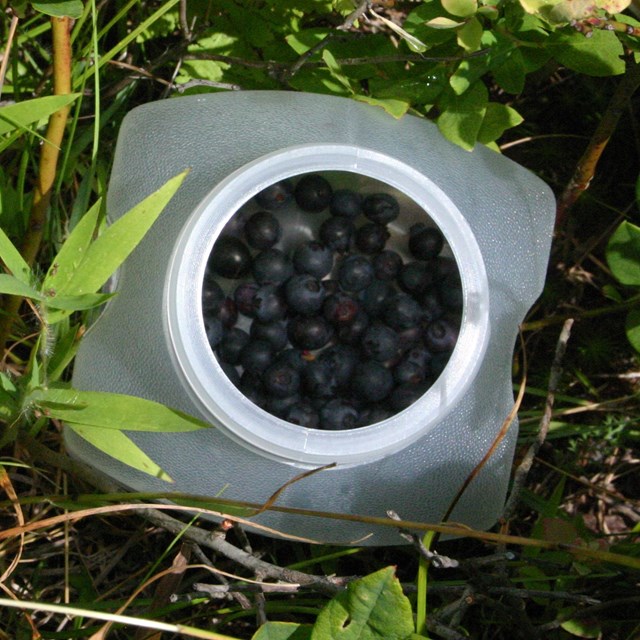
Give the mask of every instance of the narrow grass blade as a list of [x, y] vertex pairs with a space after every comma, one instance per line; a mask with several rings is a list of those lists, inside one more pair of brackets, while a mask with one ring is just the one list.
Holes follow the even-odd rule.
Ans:
[[0, 227], [0, 258], [13, 276], [25, 284], [30, 285], [32, 281], [32, 274], [31, 269], [18, 250], [3, 230]]

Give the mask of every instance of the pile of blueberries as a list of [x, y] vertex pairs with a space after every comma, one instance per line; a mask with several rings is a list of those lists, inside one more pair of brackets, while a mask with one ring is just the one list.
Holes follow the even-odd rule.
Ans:
[[[389, 193], [362, 194], [350, 189], [334, 189], [322, 174], [305, 174], [295, 182], [287, 180], [273, 184], [254, 197], [259, 210], [236, 221], [217, 240], [209, 258], [203, 285], [202, 308], [208, 340], [224, 372], [239, 390], [259, 407], [280, 418], [302, 427], [333, 430], [351, 429], [377, 423], [405, 409], [425, 393], [445, 367], [458, 337], [462, 307], [462, 289], [456, 261], [441, 255], [445, 239], [439, 229], [420, 222], [409, 227], [406, 262], [400, 254], [386, 246], [391, 234], [388, 226], [401, 214], [398, 200]], [[315, 238], [301, 241], [289, 251], [282, 250], [283, 229], [274, 212], [294, 202], [304, 214], [325, 215]]]

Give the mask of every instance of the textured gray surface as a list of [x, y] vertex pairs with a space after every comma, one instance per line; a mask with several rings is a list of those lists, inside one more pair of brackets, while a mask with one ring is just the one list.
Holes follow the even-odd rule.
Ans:
[[[523, 168], [482, 146], [469, 153], [445, 141], [432, 123], [410, 116], [395, 120], [377, 108], [341, 98], [284, 92], [234, 92], [188, 97], [149, 104], [132, 111], [124, 121], [118, 143], [107, 202], [109, 218], [116, 219], [182, 169], [192, 167], [189, 176], [164, 213], [121, 270], [118, 282], [119, 293], [84, 339], [76, 360], [74, 382], [77, 388], [125, 393], [156, 400], [191, 413], [195, 411], [174, 370], [162, 327], [164, 278], [174, 241], [189, 214], [217, 182], [242, 165], [272, 151], [303, 143], [353, 144], [390, 155], [424, 173], [450, 197], [471, 226], [483, 256], [490, 286], [491, 340], [482, 366], [469, 394], [436, 429], [411, 446], [380, 461], [321, 472], [286, 489], [279, 503], [318, 510], [382, 516], [391, 508], [406, 519], [437, 523], [469, 472], [483, 456], [512, 407], [511, 360], [518, 324], [543, 287], [553, 222], [554, 204], [549, 188]], [[224, 497], [260, 502], [301, 470], [250, 452], [215, 429], [181, 435], [130, 434], [134, 440], [177, 481], [171, 487], [114, 461], [67, 432], [69, 452], [134, 490], [179, 491], [213, 496], [226, 487]], [[501, 510], [507, 486], [517, 428], [515, 424], [505, 441], [467, 491], [451, 519], [476, 528], [491, 527]], [[401, 542], [394, 530], [274, 513], [260, 515], [259, 522], [280, 530], [324, 541], [346, 543], [369, 536], [364, 544], [396, 544]]]

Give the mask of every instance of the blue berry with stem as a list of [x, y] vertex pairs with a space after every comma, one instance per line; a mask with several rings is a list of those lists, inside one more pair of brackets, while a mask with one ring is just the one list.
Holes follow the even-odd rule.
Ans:
[[291, 182], [286, 180], [271, 184], [255, 196], [255, 200], [260, 207], [271, 211], [279, 209], [286, 205], [292, 199], [293, 193], [293, 188]]

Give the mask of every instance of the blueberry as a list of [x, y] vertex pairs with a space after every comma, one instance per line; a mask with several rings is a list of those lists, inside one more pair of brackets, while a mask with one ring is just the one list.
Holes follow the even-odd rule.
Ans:
[[398, 275], [403, 264], [402, 257], [396, 252], [388, 249], [382, 251], [373, 258], [372, 261], [376, 277], [381, 280], [394, 280]]
[[254, 301], [255, 295], [259, 288], [259, 285], [253, 282], [248, 282], [239, 284], [234, 291], [233, 295], [237, 310], [244, 315], [251, 317], [255, 317], [255, 312]]
[[376, 405], [372, 405], [360, 411], [360, 418], [358, 426], [366, 426], [384, 421], [391, 417], [393, 413], [387, 409]]
[[313, 350], [322, 348], [329, 342], [333, 334], [331, 327], [327, 321], [321, 316], [296, 316], [289, 321], [288, 326], [288, 336], [291, 343], [294, 347], [304, 350]]
[[334, 374], [339, 387], [344, 387], [349, 383], [354, 370], [358, 362], [358, 354], [355, 348], [347, 345], [337, 344], [328, 347], [319, 354], [317, 361], [321, 363], [326, 363]]
[[414, 360], [404, 357], [393, 369], [393, 377], [396, 384], [411, 383], [415, 384], [424, 382], [427, 376], [427, 369]]
[[336, 398], [329, 401], [323, 405], [320, 411], [320, 425], [322, 429], [329, 430], [342, 430], [351, 429], [357, 426], [359, 421], [359, 412], [350, 404], [344, 400]]
[[287, 327], [285, 321], [262, 322], [255, 320], [251, 325], [249, 333], [252, 339], [256, 339], [265, 340], [271, 344], [275, 353], [285, 348], [288, 342]]
[[267, 392], [276, 397], [281, 398], [288, 397], [298, 392], [300, 388], [300, 375], [293, 366], [282, 362], [275, 362], [266, 368], [262, 376], [264, 386]]
[[378, 223], [371, 222], [365, 224], [356, 230], [355, 237], [355, 245], [361, 252], [368, 255], [377, 253], [383, 250], [387, 241], [391, 236], [386, 226]]
[[425, 262], [419, 261], [415, 261], [404, 264], [401, 268], [398, 276], [397, 281], [401, 289], [416, 296], [421, 296], [434, 281], [435, 275], [433, 268]]
[[409, 407], [423, 395], [431, 385], [429, 381], [415, 384], [411, 383], [404, 383], [399, 385], [394, 388], [389, 397], [389, 403], [392, 409], [396, 412], [402, 411]]
[[360, 309], [360, 305], [355, 298], [348, 294], [343, 292], [338, 292], [327, 297], [323, 305], [323, 314], [326, 319], [333, 324], [339, 326], [348, 325], [352, 323]]
[[260, 207], [269, 210], [276, 210], [282, 207], [290, 201], [293, 194], [293, 190], [291, 184], [287, 179], [269, 186], [255, 196], [256, 201]]
[[286, 283], [285, 288], [285, 296], [289, 309], [295, 313], [303, 315], [313, 315], [319, 312], [325, 299], [326, 292], [316, 277], [308, 274], [293, 275]]
[[240, 376], [238, 372], [234, 366], [228, 363], [220, 362], [220, 365], [224, 373], [229, 380], [235, 387], [239, 387], [240, 383]]
[[235, 327], [225, 332], [217, 348], [217, 355], [222, 362], [234, 365], [240, 364], [240, 354], [242, 350], [250, 341], [250, 337], [248, 333], [241, 329]]
[[415, 363], [427, 373], [430, 369], [430, 364], [433, 358], [433, 354], [423, 345], [421, 345], [413, 348], [406, 352], [405, 359]]
[[224, 236], [217, 239], [214, 245], [209, 261], [210, 266], [213, 272], [220, 276], [231, 279], [236, 279], [245, 276], [249, 271], [251, 263], [251, 254], [245, 244], [240, 240], [232, 236]]
[[260, 250], [268, 249], [272, 247], [280, 240], [282, 233], [281, 227], [277, 219], [272, 213], [265, 211], [258, 211], [252, 215], [245, 224], [244, 229], [245, 237], [249, 246], [255, 249]]
[[420, 260], [429, 260], [439, 255], [444, 245], [444, 237], [442, 233], [438, 228], [432, 227], [428, 227], [421, 222], [411, 226], [409, 232], [409, 239], [408, 243], [409, 249], [413, 257]]
[[399, 205], [396, 199], [389, 194], [381, 193], [366, 196], [362, 206], [365, 216], [375, 223], [386, 224], [396, 219], [399, 214]]
[[422, 297], [421, 304], [423, 315], [423, 319], [427, 324], [437, 319], [441, 318], [444, 314], [444, 309], [439, 294], [435, 288], [428, 288]]
[[294, 395], [284, 397], [268, 396], [266, 403], [266, 410], [276, 416], [284, 419], [284, 417], [292, 406], [298, 405], [301, 401], [301, 397], [299, 393], [292, 394]]
[[424, 333], [424, 340], [426, 347], [435, 353], [448, 352], [452, 351], [455, 346], [458, 336], [458, 327], [450, 320], [444, 317], [429, 324]]
[[352, 380], [352, 391], [359, 396], [371, 402], [377, 402], [382, 400], [388, 396], [394, 385], [392, 373], [379, 362], [370, 361], [360, 363], [356, 368]]
[[294, 192], [295, 199], [299, 207], [307, 212], [317, 213], [328, 207], [331, 201], [333, 191], [329, 182], [321, 176], [316, 174], [309, 174], [302, 177], [296, 185]]
[[240, 382], [238, 386], [239, 390], [250, 400], [255, 404], [263, 408], [266, 406], [266, 395], [264, 386], [262, 382], [262, 376], [258, 373], [250, 371], [244, 371], [240, 377]]
[[344, 258], [339, 266], [338, 275], [338, 280], [341, 288], [345, 291], [359, 291], [364, 289], [372, 283], [375, 276], [372, 266], [368, 259], [360, 255], [349, 255]]
[[245, 371], [250, 371], [256, 373], [261, 373], [270, 365], [273, 360], [273, 349], [270, 343], [265, 340], [250, 340], [242, 349], [239, 363]]
[[340, 216], [334, 216], [326, 219], [321, 225], [318, 232], [319, 239], [325, 245], [331, 249], [340, 253], [348, 251], [355, 229], [354, 225], [348, 218]]
[[302, 351], [294, 348], [288, 348], [278, 354], [278, 361], [286, 363], [295, 368], [300, 373], [306, 368], [308, 361], [306, 360]]
[[261, 252], [254, 257], [252, 271], [255, 281], [261, 284], [282, 284], [293, 275], [293, 266], [291, 261], [280, 249], [271, 248]]
[[440, 293], [440, 297], [445, 307], [452, 311], [461, 312], [463, 305], [463, 295], [462, 286], [459, 273], [451, 273], [444, 277], [438, 284], [438, 289]]
[[361, 309], [356, 314], [351, 323], [340, 326], [337, 329], [337, 336], [339, 341], [343, 344], [357, 346], [359, 345], [362, 337], [370, 325], [370, 320], [368, 315], [365, 311]]
[[438, 256], [434, 262], [438, 281], [439, 280], [443, 279], [452, 274], [457, 274], [459, 277], [459, 272], [458, 268], [457, 263], [453, 258], [442, 256]]
[[376, 318], [381, 316], [386, 308], [386, 303], [395, 295], [395, 288], [389, 282], [381, 280], [375, 279], [361, 294], [362, 305], [371, 318]]
[[333, 253], [331, 249], [317, 241], [311, 240], [298, 245], [293, 254], [293, 263], [295, 270], [299, 273], [311, 274], [317, 278], [322, 278], [328, 274], [333, 269]]
[[352, 219], [358, 216], [362, 210], [362, 195], [349, 189], [339, 189], [334, 192], [330, 204], [330, 211], [333, 216], [341, 216]]
[[238, 314], [235, 302], [232, 298], [226, 297], [221, 304], [217, 316], [221, 321], [225, 328], [232, 328], [236, 323], [238, 318]]
[[423, 324], [422, 323], [403, 329], [397, 331], [399, 340], [399, 350], [403, 353], [422, 343], [423, 331]]
[[380, 362], [384, 362], [393, 358], [397, 357], [399, 346], [399, 339], [397, 334], [393, 329], [382, 323], [376, 322], [369, 327], [364, 333], [362, 339], [362, 351], [365, 357]]
[[330, 361], [318, 359], [308, 362], [302, 374], [303, 385], [307, 393], [313, 398], [331, 398], [335, 397], [338, 387], [338, 381], [336, 373]]
[[223, 336], [223, 326], [221, 320], [218, 318], [207, 318], [204, 322], [207, 339], [211, 348], [215, 349], [220, 342]]
[[383, 317], [386, 324], [398, 331], [400, 331], [417, 326], [420, 322], [422, 315], [422, 308], [415, 299], [406, 293], [397, 293], [389, 298], [386, 303]]
[[310, 403], [304, 401], [294, 404], [287, 408], [286, 412], [284, 413], [283, 418], [289, 422], [306, 428], [311, 428], [315, 429], [319, 428], [320, 420], [318, 413]]
[[205, 280], [203, 284], [202, 297], [202, 309], [204, 314], [217, 315], [220, 309], [220, 307], [225, 297], [225, 295], [222, 289], [216, 281], [205, 275]]
[[285, 318], [286, 314], [286, 304], [283, 298], [279, 287], [273, 284], [264, 284], [256, 292], [254, 298], [254, 310], [255, 318], [261, 322], [273, 322]]

